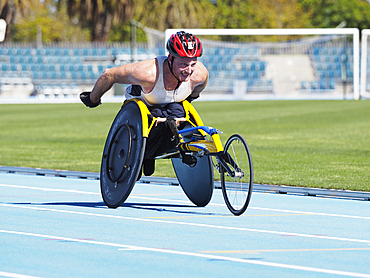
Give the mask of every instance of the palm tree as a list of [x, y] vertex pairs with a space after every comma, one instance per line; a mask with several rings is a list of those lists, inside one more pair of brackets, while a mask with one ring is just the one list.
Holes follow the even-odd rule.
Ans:
[[64, 3], [67, 7], [70, 18], [74, 21], [78, 21], [79, 25], [90, 29], [91, 33], [92, 41], [107, 41], [110, 30], [113, 24], [124, 24], [133, 18], [151, 28], [159, 29], [163, 31], [167, 28], [190, 28], [211, 27], [215, 13], [215, 6], [208, 0], [58, 0], [59, 8]]
[[78, 22], [80, 26], [90, 28], [92, 41], [97, 42], [107, 42], [109, 33], [112, 23], [119, 22], [124, 23], [132, 18], [133, 8], [132, 0], [58, 0], [58, 9], [65, 3], [67, 6], [68, 14], [71, 19]]
[[6, 42], [9, 38], [11, 27], [15, 20], [17, 15], [21, 17], [23, 17], [27, 15], [30, 11], [32, 6], [37, 6], [39, 1], [31, 0], [0, 0], [0, 18], [4, 19], [6, 21], [7, 25], [5, 37]]
[[216, 9], [210, 0], [137, 0], [135, 3], [135, 7], [134, 18], [138, 21], [147, 26], [153, 28], [163, 31], [168, 28], [211, 28], [216, 14]]

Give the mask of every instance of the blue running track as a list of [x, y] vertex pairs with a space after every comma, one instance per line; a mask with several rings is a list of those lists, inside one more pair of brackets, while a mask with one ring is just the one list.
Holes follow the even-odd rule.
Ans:
[[0, 277], [215, 277], [370, 277], [370, 201], [365, 201], [254, 192], [250, 206], [241, 217], [232, 216], [223, 201], [221, 190], [216, 189], [209, 205], [203, 208], [195, 207], [178, 186], [148, 183], [137, 183], [131, 195], [123, 205], [116, 209], [108, 209], [102, 202], [98, 180], [0, 173]]

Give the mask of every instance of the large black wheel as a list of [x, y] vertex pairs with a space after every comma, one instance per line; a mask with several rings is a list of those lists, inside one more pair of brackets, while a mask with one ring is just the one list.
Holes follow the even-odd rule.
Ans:
[[172, 163], [177, 177], [181, 187], [188, 198], [192, 202], [197, 206], [202, 207], [206, 206], [210, 201], [213, 195], [214, 181], [213, 166], [210, 157], [205, 156], [201, 158], [197, 158], [197, 162], [195, 166], [190, 166], [182, 162], [182, 158], [173, 158]]
[[224, 153], [224, 159], [232, 171], [235, 171], [235, 176], [231, 177], [222, 166], [220, 166], [221, 174], [221, 185], [224, 199], [229, 210], [235, 215], [241, 215], [247, 208], [251, 198], [253, 186], [253, 166], [251, 154], [247, 143], [241, 135], [235, 134], [230, 137], [225, 144]]
[[[193, 202], [196, 206], [203, 207], [207, 205], [210, 201], [212, 197], [213, 193], [214, 185], [214, 176], [212, 160], [209, 156], [204, 156], [202, 157], [195, 157], [194, 163], [185, 164], [181, 158], [172, 158], [172, 164], [178, 180], [184, 192], [191, 202]], [[184, 137], [185, 142], [191, 141], [185, 135]], [[183, 128], [187, 128], [191, 127], [189, 123]]]
[[102, 159], [100, 177], [101, 194], [106, 205], [111, 208], [116, 208], [122, 204], [127, 198], [131, 192], [140, 172], [146, 145], [146, 139], [143, 135], [143, 131], [142, 118], [139, 106], [136, 102], [132, 101], [124, 105], [117, 115], [112, 125], [106, 140]]

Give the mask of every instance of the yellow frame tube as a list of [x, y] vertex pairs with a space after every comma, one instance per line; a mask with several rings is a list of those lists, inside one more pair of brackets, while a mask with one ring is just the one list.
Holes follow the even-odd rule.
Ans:
[[186, 100], [185, 99], [182, 103], [186, 113], [186, 117], [189, 122], [189, 115], [190, 113], [193, 117], [197, 126], [202, 126], [204, 125], [203, 122], [200, 117], [198, 113], [192, 105]]
[[216, 147], [217, 152], [221, 152], [224, 151], [224, 150], [219, 134], [213, 134], [212, 137], [212, 139]]
[[155, 121], [153, 120], [152, 124], [149, 129], [148, 124], [148, 115], [150, 115], [151, 114], [146, 105], [140, 99], [134, 98], [126, 101], [125, 101], [122, 107], [128, 102], [132, 101], [136, 102], [139, 107], [140, 113], [141, 111], [142, 121], [143, 133], [143, 137], [148, 137], [149, 131], [153, 125], [153, 124]]
[[[186, 100], [183, 101], [183, 106], [186, 112], [187, 120], [190, 122], [188, 118], [188, 113], [190, 113], [193, 117], [197, 126], [204, 126], [204, 124], [195, 108], [194, 109], [193, 105]], [[224, 150], [219, 134], [215, 134], [211, 136], [214, 143], [216, 147], [217, 152], [220, 152]], [[206, 134], [207, 133], [202, 130], [199, 130], [204, 137]]]
[[[156, 120], [155, 116], [149, 128], [148, 123], [148, 115], [152, 115], [151, 114], [144, 102], [139, 99], [135, 98], [128, 100], [126, 100], [122, 106], [123, 107], [126, 103], [131, 101], [135, 101], [139, 107], [140, 112], [142, 117], [143, 137], [148, 137], [149, 133], [153, 126], [156, 121]], [[198, 113], [194, 107], [186, 100], [185, 99], [182, 103], [186, 113], [186, 119], [191, 123], [189, 118], [190, 118], [189, 114], [192, 115], [195, 121], [196, 126], [204, 126], [204, 124]], [[214, 134], [211, 136], [216, 148], [217, 152], [220, 152], [224, 150], [219, 134]], [[203, 136], [207, 135], [205, 134], [207, 133], [200, 129], [200, 131]]]

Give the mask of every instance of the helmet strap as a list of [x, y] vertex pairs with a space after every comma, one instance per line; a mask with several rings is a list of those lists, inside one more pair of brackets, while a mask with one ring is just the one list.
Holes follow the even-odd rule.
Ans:
[[170, 63], [168, 58], [167, 60], [171, 74], [177, 79], [178, 83], [175, 89], [173, 90], [176, 91], [178, 89], [182, 82], [183, 81], [180, 81], [178, 77], [174, 74], [173, 69], [173, 62], [175, 57], [173, 55], [171, 58], [171, 63]]

